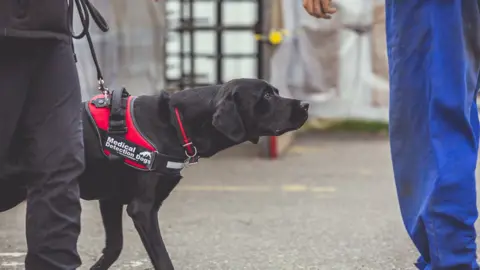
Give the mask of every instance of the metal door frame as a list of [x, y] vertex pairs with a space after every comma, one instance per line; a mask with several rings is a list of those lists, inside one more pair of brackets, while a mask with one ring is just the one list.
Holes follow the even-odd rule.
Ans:
[[[180, 78], [168, 78], [167, 73], [168, 66], [166, 63], [165, 73], [166, 85], [175, 88], [178, 90], [214, 84], [220, 84], [224, 83], [222, 78], [224, 69], [223, 60], [230, 58], [240, 59], [245, 58], [256, 59], [255, 69], [257, 78], [264, 79], [265, 59], [264, 55], [265, 47], [264, 43], [260, 41], [256, 41], [256, 52], [253, 54], [225, 54], [222, 48], [223, 44], [222, 37], [225, 32], [236, 31], [251, 31], [255, 33], [261, 32], [264, 24], [264, 0], [167, 0], [171, 2], [176, 1], [180, 6], [180, 16], [178, 26], [168, 30], [179, 35], [179, 53], [166, 52], [166, 59], [170, 56], [179, 57], [180, 63], [179, 67], [180, 71]], [[257, 4], [256, 21], [255, 25], [237, 25], [223, 26], [223, 5], [229, 3], [249, 2], [253, 2]], [[195, 16], [194, 11], [194, 3], [205, 2], [215, 3], [216, 20], [214, 24], [210, 26], [195, 25], [194, 20]], [[216, 50], [214, 54], [204, 54], [195, 52], [195, 33], [198, 31], [215, 31], [216, 37], [215, 36]], [[204, 83], [199, 83], [198, 78], [206, 75], [196, 73], [195, 60], [199, 57], [214, 59], [216, 72], [215, 81]], [[188, 33], [190, 51], [184, 51], [185, 39], [185, 33]], [[184, 63], [187, 57], [189, 58], [189, 63], [192, 72], [186, 72]], [[187, 16], [184, 17], [186, 9], [188, 9]]]

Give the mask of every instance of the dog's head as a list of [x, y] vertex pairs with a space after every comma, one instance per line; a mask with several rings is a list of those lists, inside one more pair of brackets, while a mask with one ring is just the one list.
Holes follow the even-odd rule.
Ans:
[[259, 137], [264, 136], [277, 136], [299, 128], [305, 123], [308, 117], [309, 104], [299, 100], [286, 98], [279, 96], [279, 91], [274, 87], [265, 81], [257, 79], [235, 79], [223, 85], [218, 91], [214, 99], [215, 105], [215, 112], [213, 116], [212, 123], [213, 127], [229, 139], [236, 144], [249, 140], [254, 143], [258, 142]]

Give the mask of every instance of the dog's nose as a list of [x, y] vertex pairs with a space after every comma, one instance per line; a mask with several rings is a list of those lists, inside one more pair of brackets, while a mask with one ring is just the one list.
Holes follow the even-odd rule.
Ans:
[[300, 106], [303, 110], [308, 111], [309, 107], [309, 103], [302, 101], [301, 103], [300, 101]]

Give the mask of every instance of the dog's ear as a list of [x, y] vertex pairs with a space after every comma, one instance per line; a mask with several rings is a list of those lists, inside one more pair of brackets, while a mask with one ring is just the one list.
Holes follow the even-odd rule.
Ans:
[[213, 116], [212, 125], [219, 131], [232, 141], [236, 143], [242, 142], [245, 138], [246, 134], [246, 130], [243, 123], [240, 113], [239, 113], [237, 104], [235, 102], [234, 95], [230, 94], [225, 96], [217, 105], [216, 111]]

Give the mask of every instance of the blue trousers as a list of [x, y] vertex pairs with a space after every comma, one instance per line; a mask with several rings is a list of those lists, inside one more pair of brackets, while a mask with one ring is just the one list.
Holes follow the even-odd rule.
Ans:
[[416, 267], [423, 270], [456, 270], [479, 269], [476, 259], [476, 232], [474, 226], [477, 216], [475, 174], [479, 136], [479, 123], [476, 99], [480, 70], [480, 0], [386, 0], [386, 20], [390, 83], [390, 131], [391, 153], [399, 203], [403, 220], [408, 233], [420, 254]]

